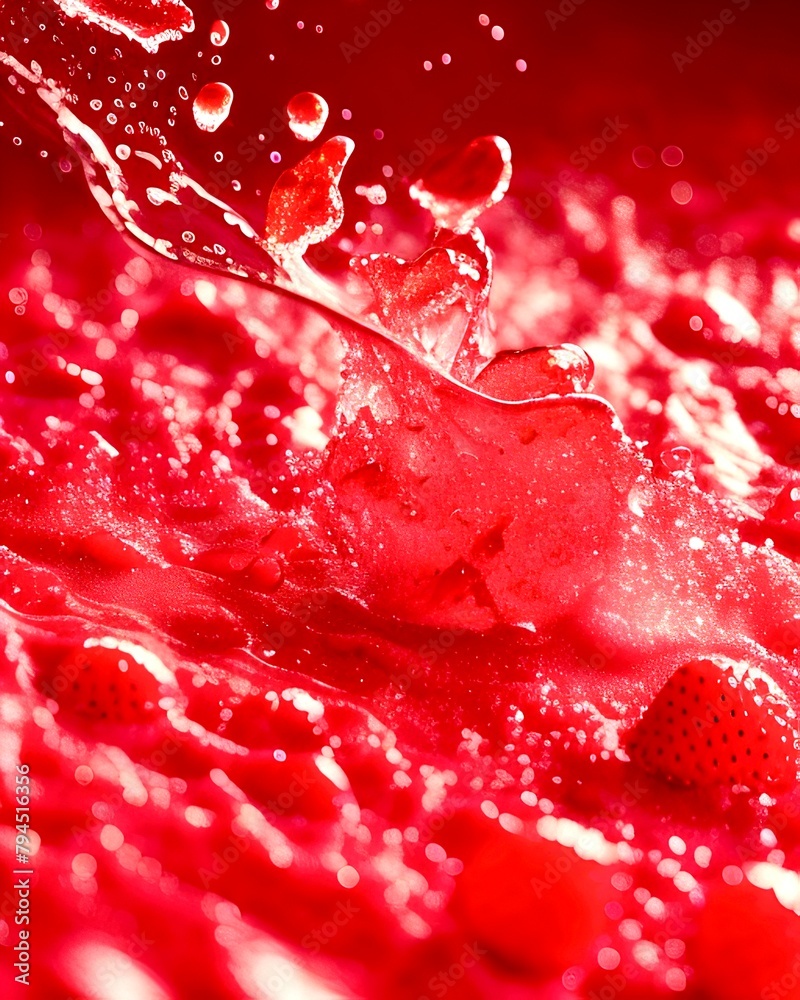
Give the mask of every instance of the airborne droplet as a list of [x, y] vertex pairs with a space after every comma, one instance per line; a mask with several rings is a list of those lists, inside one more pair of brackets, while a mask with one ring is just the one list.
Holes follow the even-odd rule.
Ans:
[[193, 103], [193, 113], [195, 121], [198, 127], [205, 131], [213, 132], [222, 125], [229, 115], [233, 99], [233, 91], [227, 84], [219, 82], [204, 84]]
[[431, 213], [437, 225], [459, 232], [467, 232], [481, 212], [502, 200], [509, 186], [512, 170], [510, 145], [499, 136], [484, 136], [474, 140], [464, 147], [443, 157], [426, 170], [410, 189], [410, 196]]
[[230, 36], [230, 28], [226, 21], [222, 20], [215, 20], [212, 25], [210, 32], [210, 40], [212, 44], [218, 47], [224, 46], [227, 42]]
[[328, 118], [329, 110], [327, 103], [320, 95], [310, 92], [301, 92], [290, 99], [287, 105], [288, 124], [295, 137], [304, 141], [313, 141], [321, 132]]

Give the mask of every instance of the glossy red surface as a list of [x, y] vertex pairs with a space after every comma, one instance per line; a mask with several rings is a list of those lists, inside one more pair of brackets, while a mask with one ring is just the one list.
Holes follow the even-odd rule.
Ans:
[[[308, 4], [303, 11], [281, 5], [194, 4], [195, 32], [146, 48], [160, 28], [132, 6], [104, 4], [93, 24], [46, 7], [1, 15], [8, 112], [4, 119], [2, 405], [0, 763], [3, 778], [0, 940], [10, 990], [18, 931], [30, 927], [32, 998], [558, 998], [736, 1000], [799, 996], [800, 817], [794, 725], [797, 708], [800, 347], [791, 17], [781, 26], [741, 0], [707, 27], [695, 9], [532, 11], [499, 2], [485, 12], [443, 3], [441, 18], [408, 5]], [[731, 678], [702, 674], [747, 715], [746, 737], [702, 714], [714, 751], [737, 739], [770, 748], [770, 774], [676, 754], [673, 709], [687, 665], [699, 662], [747, 665]], [[30, 769], [31, 924], [16, 923], [13, 796], [20, 763]], [[312, 148], [291, 134], [285, 104], [306, 91], [323, 96], [331, 115]], [[191, 106], [204, 85], [225, 82], [235, 96], [214, 133], [197, 127]], [[265, 288], [270, 279], [385, 327], [392, 339]], [[474, 232], [432, 232], [432, 216], [462, 230], [490, 203]], [[141, 41], [105, 30], [120, 15]], [[162, 5], [175, 29], [182, 4]], [[306, 246], [316, 278], [296, 260]]]

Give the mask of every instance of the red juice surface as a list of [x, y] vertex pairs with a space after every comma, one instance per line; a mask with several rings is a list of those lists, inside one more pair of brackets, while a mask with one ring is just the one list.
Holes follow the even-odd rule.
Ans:
[[4, 989], [37, 998], [524, 998], [751, 1000], [800, 996], [800, 802], [797, 790], [800, 504], [797, 106], [791, 28], [742, 0], [717, 13], [576, 5], [522, 11], [518, 5], [281, 4], [84, 3], [5, 8], [0, 26], [3, 79], [2, 303], [0, 772], [2, 776], [0, 919]]

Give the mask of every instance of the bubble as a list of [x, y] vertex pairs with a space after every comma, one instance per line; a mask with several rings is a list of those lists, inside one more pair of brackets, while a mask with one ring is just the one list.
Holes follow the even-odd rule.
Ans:
[[485, 14], [481, 14], [478, 19], [480, 24], [483, 26], [488, 26], [490, 22], [490, 18]]
[[433, 63], [429, 60], [425, 60], [423, 63], [423, 67], [425, 71], [431, 71]]
[[288, 124], [295, 137], [303, 141], [312, 141], [318, 137], [325, 125], [329, 112], [328, 103], [319, 95], [312, 92], [301, 92], [292, 97], [287, 104]]
[[690, 318], [689, 323], [690, 329], [696, 332], [700, 331], [703, 327], [704, 324], [702, 318], [699, 316], [695, 315]]
[[598, 955], [598, 965], [606, 971], [616, 969], [620, 962], [620, 956], [619, 952], [612, 948], [608, 947], [600, 948]]
[[98, 99], [93, 99], [89, 102], [91, 110], [99, 111], [102, 107], [102, 101]]
[[178, 89], [178, 93], [181, 99], [187, 100], [189, 95], [187, 90], [182, 84]]
[[505, 34], [504, 29], [498, 25], [494, 25], [491, 30], [491, 35], [494, 40], [499, 41], [503, 39]]
[[89, 784], [93, 780], [94, 776], [92, 769], [87, 765], [79, 765], [75, 770], [74, 775], [75, 779], [80, 785], [85, 786]]
[[674, 184], [671, 189], [671, 195], [674, 201], [680, 205], [686, 205], [692, 200], [693, 194], [692, 185], [685, 181], [679, 181]]
[[73, 858], [71, 867], [74, 874], [79, 877], [85, 878], [89, 878], [93, 876], [97, 869], [97, 862], [93, 855], [86, 853], [79, 853]]
[[665, 983], [670, 989], [676, 992], [683, 991], [686, 987], [687, 980], [684, 972], [678, 968], [670, 968], [665, 975]]
[[274, 151], [270, 153], [270, 161], [276, 164], [281, 162], [281, 155], [278, 151]]
[[215, 54], [211, 59], [211, 65], [217, 66], [221, 64], [221, 57], [219, 54]]
[[186, 230], [182, 233], [181, 238], [185, 243], [190, 244], [194, 242], [196, 238], [194, 232]]
[[354, 867], [347, 865], [337, 871], [337, 881], [345, 888], [354, 888], [360, 880], [359, 874]]
[[276, 749], [273, 753], [274, 759], [279, 762], [284, 762], [286, 759], [286, 752], [280, 749]]
[[679, 166], [684, 161], [684, 154], [681, 148], [672, 144], [662, 149], [661, 158], [664, 164], [671, 167]]
[[210, 32], [210, 40], [212, 44], [218, 47], [224, 46], [227, 42], [230, 36], [230, 28], [226, 21], [222, 20], [215, 20], [212, 25]]
[[265, 7], [269, 10], [274, 10], [278, 9], [279, 5], [279, 0], [265, 0]]
[[9, 290], [8, 297], [12, 304], [21, 305], [25, 304], [28, 299], [28, 295], [27, 290], [21, 287], [15, 287]]
[[654, 151], [648, 146], [641, 145], [635, 148], [632, 153], [632, 160], [637, 167], [644, 169], [651, 167], [655, 162], [656, 157]]
[[515, 64], [516, 68], [519, 72], [527, 72], [527, 64], [526, 60], [522, 59], [518, 59]]
[[233, 99], [233, 91], [227, 84], [219, 82], [212, 82], [204, 85], [193, 101], [193, 113], [196, 124], [202, 130], [212, 132], [219, 128], [228, 117]]
[[452, 59], [451, 55], [448, 53], [442, 53], [441, 60], [444, 65], [448, 65], [451, 63]]
[[121, 160], [126, 160], [130, 157], [131, 151], [130, 147], [125, 144], [119, 144], [116, 148], [115, 152], [118, 159]]
[[124, 843], [124, 836], [119, 828], [113, 825], [107, 824], [102, 829], [100, 833], [100, 843], [106, 850], [115, 851], [119, 849]]

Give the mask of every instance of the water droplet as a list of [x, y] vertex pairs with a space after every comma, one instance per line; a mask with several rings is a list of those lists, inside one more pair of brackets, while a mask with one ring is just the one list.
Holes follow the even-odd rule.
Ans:
[[215, 20], [212, 25], [210, 32], [210, 40], [213, 45], [220, 47], [226, 44], [230, 36], [230, 28], [226, 21], [222, 20]]
[[464, 147], [442, 158], [423, 174], [410, 189], [411, 197], [430, 212], [438, 225], [460, 232], [466, 232], [481, 212], [502, 200], [508, 188], [512, 171], [510, 146], [499, 136], [485, 136], [474, 140]]
[[644, 169], [652, 167], [655, 162], [655, 152], [648, 146], [641, 145], [635, 148], [632, 153], [632, 160], [637, 167]]
[[301, 92], [290, 99], [287, 105], [288, 124], [295, 137], [304, 141], [312, 141], [319, 136], [328, 118], [329, 110], [327, 103], [320, 95], [310, 92]]
[[671, 189], [671, 195], [674, 201], [680, 205], [686, 205], [692, 200], [693, 194], [692, 185], [685, 181], [679, 181], [674, 184]]
[[228, 117], [233, 99], [233, 91], [227, 84], [219, 82], [212, 82], [204, 85], [193, 101], [193, 113], [196, 124], [202, 130], [212, 132], [221, 126]]
[[663, 163], [668, 166], [673, 167], [679, 166], [683, 162], [684, 154], [680, 147], [673, 145], [669, 145], [662, 150], [661, 157]]
[[14, 304], [24, 305], [28, 299], [28, 295], [27, 290], [21, 287], [13, 287], [8, 294], [9, 300]]
[[131, 151], [130, 147], [125, 144], [120, 144], [115, 148], [116, 155], [119, 160], [126, 160], [130, 157]]
[[86, 786], [93, 780], [94, 774], [91, 768], [87, 765], [78, 765], [75, 770], [74, 775], [77, 782], [81, 785]]
[[503, 39], [505, 33], [503, 28], [498, 25], [494, 25], [491, 30], [491, 34], [493, 39], [499, 41]]

